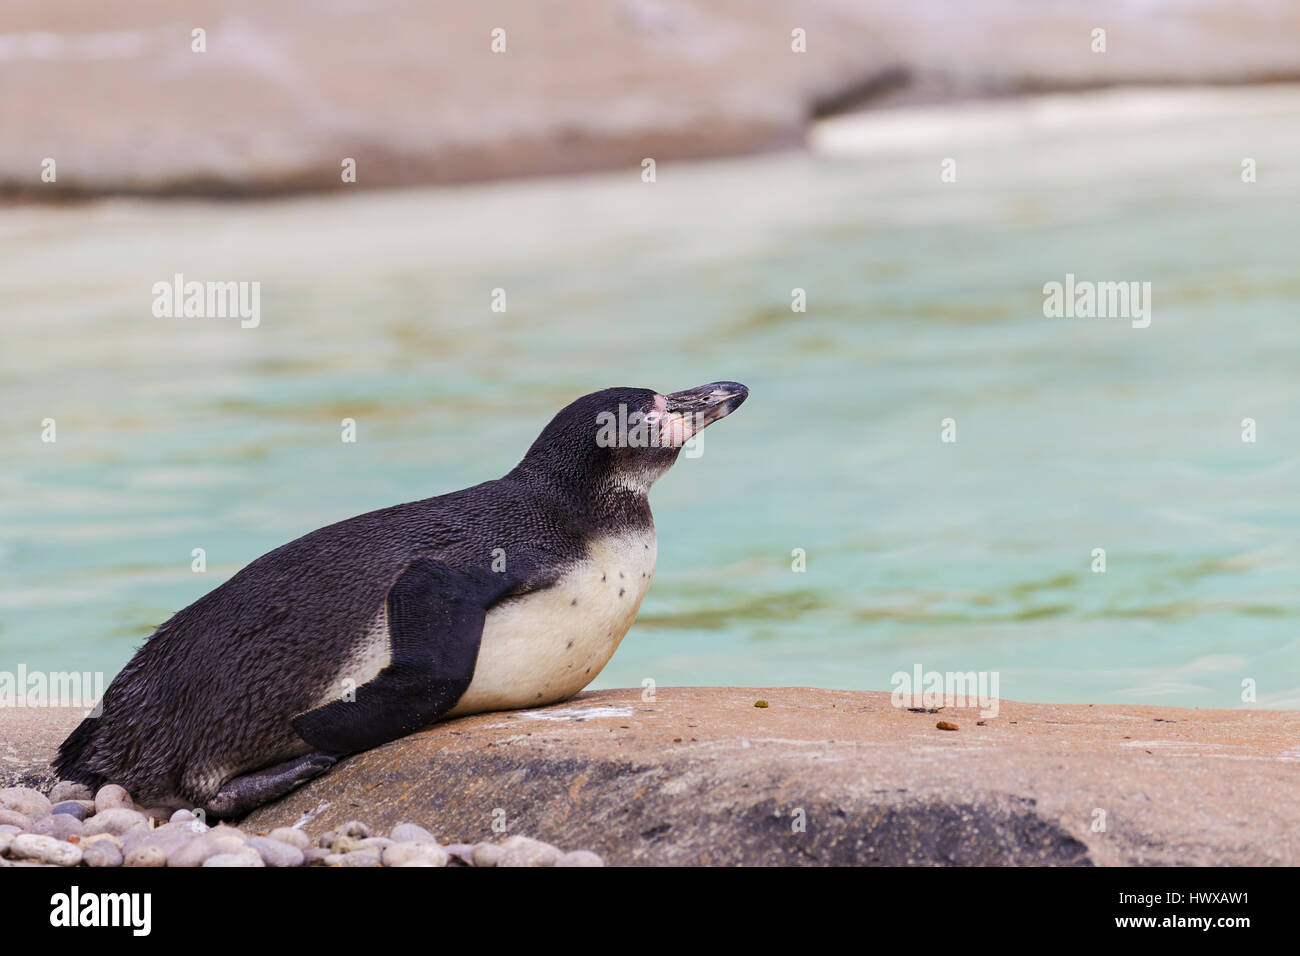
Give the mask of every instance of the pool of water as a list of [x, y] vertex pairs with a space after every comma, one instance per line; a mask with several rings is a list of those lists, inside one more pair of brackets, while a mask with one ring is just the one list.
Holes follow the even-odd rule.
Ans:
[[[1243, 681], [1255, 682], [1259, 706], [1300, 707], [1300, 407], [1300, 283], [1296, 241], [1300, 191], [1300, 96], [1241, 93], [1243, 108], [945, 143], [922, 140], [904, 151], [783, 155], [714, 164], [660, 164], [653, 185], [639, 171], [573, 179], [234, 204], [119, 200], [0, 211], [0, 670], [117, 670], [156, 625], [264, 552], [315, 527], [384, 505], [448, 491], [507, 472], [551, 414], [574, 396], [611, 384], [669, 390], [725, 378], [751, 386], [746, 407], [705, 434], [702, 457], [682, 460], [651, 495], [661, 540], [658, 573], [635, 626], [594, 686], [717, 684], [887, 689], [896, 670], [997, 670], [1004, 698], [1241, 707]], [[173, 277], [261, 282], [261, 321], [154, 318], [152, 285]], [[1152, 283], [1150, 328], [1119, 318], [1044, 318], [1043, 285], [1065, 278]], [[340, 419], [356, 419], [358, 441], [340, 442]], [[956, 157], [957, 182], [941, 182], [940, 162]], [[1257, 182], [1241, 182], [1242, 158], [1256, 159]], [[1242, 442], [1242, 419], [1256, 420], [1257, 441]], [[806, 290], [807, 312], [791, 311], [794, 288]], [[57, 442], [41, 441], [43, 419], [55, 419]], [[191, 571], [193, 549], [205, 549], [207, 572]], [[1106, 573], [1093, 572], [1093, 549], [1106, 549]], [[941, 421], [952, 418], [957, 441], [941, 442]], [[506, 312], [493, 312], [493, 289], [505, 289]]]

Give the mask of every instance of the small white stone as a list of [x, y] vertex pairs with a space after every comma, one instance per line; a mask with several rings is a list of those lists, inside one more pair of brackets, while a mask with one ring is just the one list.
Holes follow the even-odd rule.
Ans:
[[206, 867], [264, 867], [265, 864], [258, 853], [250, 848], [245, 849], [232, 853], [221, 853], [207, 858], [202, 865]]
[[288, 844], [302, 851], [308, 849], [312, 843], [308, 834], [300, 829], [289, 827], [281, 827], [272, 830], [267, 836], [267, 838]]
[[601, 867], [605, 865], [603, 859], [597, 854], [591, 851], [582, 850], [568, 852], [561, 855], [554, 865], [558, 867]]
[[508, 838], [501, 846], [503, 852], [496, 865], [500, 867], [546, 867], [553, 866], [562, 854], [557, 848], [545, 842], [521, 836]]
[[114, 784], [106, 784], [95, 794], [95, 807], [98, 814], [106, 810], [118, 808], [135, 809], [134, 803], [129, 793], [121, 786]]
[[122, 865], [124, 861], [120, 848], [112, 843], [102, 841], [88, 843], [82, 847], [83, 861], [87, 866], [97, 868], [117, 867]]
[[52, 808], [52, 803], [47, 797], [36, 790], [24, 787], [11, 787], [0, 789], [0, 809], [11, 811], [33, 819], [49, 814]]
[[120, 836], [132, 829], [147, 826], [147, 821], [143, 814], [128, 808], [108, 808], [97, 813], [86, 820], [83, 826], [83, 833], [88, 836], [106, 832]]
[[414, 866], [445, 867], [450, 859], [448, 854], [437, 842], [421, 842], [406, 841], [395, 842], [383, 850], [382, 863], [385, 867]]
[[93, 800], [94, 795], [92, 790], [83, 784], [66, 781], [58, 781], [50, 792], [49, 797], [52, 804], [73, 800], [77, 801], [86, 800]]
[[304, 859], [302, 850], [285, 842], [264, 837], [251, 837], [248, 842], [248, 846], [257, 852], [267, 867], [296, 867], [303, 865]]
[[497, 866], [504, 852], [503, 848], [499, 844], [480, 842], [474, 846], [472, 857], [474, 867], [493, 867]]
[[378, 849], [368, 847], [343, 854], [331, 854], [325, 858], [325, 865], [355, 867], [375, 867], [381, 865], [381, 855]]
[[60, 866], [76, 866], [82, 861], [82, 852], [80, 847], [45, 835], [29, 834], [22, 834], [15, 837], [9, 849], [9, 856], [15, 859], [31, 859]]
[[145, 845], [135, 849], [126, 855], [124, 862], [124, 867], [166, 867], [168, 858], [166, 851], [159, 845]]
[[52, 814], [33, 821], [29, 831], [35, 834], [52, 836], [58, 839], [66, 841], [73, 836], [80, 837], [83, 831], [83, 825], [80, 820], [69, 814]]
[[389, 835], [391, 839], [398, 842], [438, 843], [436, 839], [428, 830], [415, 824], [409, 823], [402, 823], [393, 828]]

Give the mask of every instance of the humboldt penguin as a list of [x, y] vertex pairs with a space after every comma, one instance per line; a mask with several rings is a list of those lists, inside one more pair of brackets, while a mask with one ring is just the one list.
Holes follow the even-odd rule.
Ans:
[[597, 676], [629, 629], [654, 575], [657, 541], [647, 493], [695, 433], [739, 407], [749, 390], [736, 382], [717, 382], [667, 395], [643, 388], [610, 388], [581, 397], [557, 413], [508, 475], [457, 492], [377, 510], [316, 530], [260, 557], [157, 628], [105, 691], [98, 716], [87, 717], [63, 743], [53, 765], [61, 778], [90, 785], [120, 783], [143, 805], [196, 807], [219, 818], [239, 817], [330, 769], [339, 759], [408, 734], [444, 717], [551, 704], [573, 696]]

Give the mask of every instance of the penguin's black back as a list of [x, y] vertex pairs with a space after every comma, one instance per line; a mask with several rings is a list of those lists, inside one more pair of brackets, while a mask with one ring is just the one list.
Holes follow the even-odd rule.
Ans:
[[[598, 528], [574, 489], [539, 485], [516, 473], [446, 495], [377, 510], [316, 530], [264, 555], [160, 626], [107, 688], [99, 718], [87, 718], [65, 742], [54, 765], [60, 777], [97, 786], [106, 781], [123, 784], [141, 801], [183, 801], [202, 806], [228, 777], [309, 750], [288, 721], [319, 701], [362, 641], [394, 582], [414, 559], [431, 558], [458, 569], [493, 571], [509, 576], [508, 597], [547, 587], [570, 565], [584, 557], [586, 542], [612, 522], [627, 528], [652, 522], [644, 496], [626, 496], [618, 508], [603, 515]], [[503, 555], [505, 571], [492, 563]]]

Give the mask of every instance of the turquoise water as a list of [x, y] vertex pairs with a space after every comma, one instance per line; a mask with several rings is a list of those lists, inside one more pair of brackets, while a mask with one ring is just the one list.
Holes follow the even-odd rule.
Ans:
[[[661, 164], [653, 186], [632, 172], [577, 179], [239, 204], [113, 202], [0, 211], [0, 439], [0, 669], [117, 670], [155, 625], [265, 551], [318, 526], [386, 504], [437, 494], [506, 472], [558, 407], [581, 393], [616, 383], [674, 390], [717, 379], [741, 380], [753, 390], [743, 410], [706, 432], [702, 458], [681, 461], [652, 494], [660, 538], [659, 572], [635, 626], [594, 686], [726, 684], [888, 689], [895, 670], [996, 670], [1006, 699], [1240, 706], [1242, 680], [1255, 680], [1261, 706], [1300, 707], [1300, 578], [1297, 211], [1300, 207], [1296, 100], [1279, 115], [1275, 109], [961, 147], [957, 183], [939, 182], [941, 150], [869, 157], [790, 155], [702, 165]], [[153, 318], [151, 285], [178, 272], [191, 279], [261, 281], [261, 326], [242, 330], [235, 320]], [[1152, 282], [1152, 327], [1134, 330], [1126, 319], [1044, 319], [1042, 285], [1065, 277]], [[1256, 157], [1260, 181], [1240, 182], [1240, 157]], [[343, 417], [357, 419], [358, 442], [339, 441]], [[941, 419], [956, 419], [957, 442], [940, 442]], [[192, 548], [206, 549], [207, 573], [190, 571]], [[794, 287], [807, 290], [807, 313], [790, 311]], [[57, 420], [57, 443], [40, 442], [44, 418]], [[1095, 547], [1107, 549], [1107, 573], [1090, 571]], [[1240, 440], [1244, 417], [1257, 420], [1258, 442]], [[491, 312], [492, 289], [506, 289], [507, 312]], [[807, 552], [806, 573], [791, 570], [794, 548]]]

